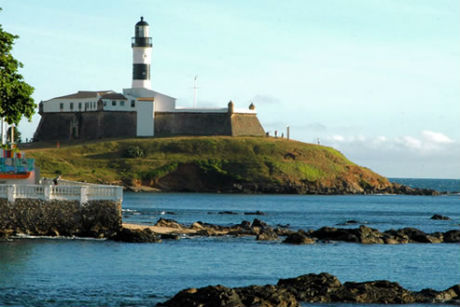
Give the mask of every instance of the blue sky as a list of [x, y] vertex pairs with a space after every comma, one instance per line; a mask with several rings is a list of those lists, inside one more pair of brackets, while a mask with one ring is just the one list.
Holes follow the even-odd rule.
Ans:
[[[238, 107], [245, 107], [254, 101], [264, 128], [269, 131], [282, 131], [290, 125], [292, 138], [307, 142], [317, 142], [339, 149], [351, 160], [386, 176], [405, 177], [460, 178], [460, 0], [404, 0], [244, 1], [161, 1], [145, 0], [123, 1], [66, 1], [0, 0], [0, 23], [5, 30], [20, 36], [13, 50], [14, 54], [24, 65], [22, 72], [27, 82], [35, 87], [34, 97], [37, 102], [78, 91], [110, 89], [120, 91], [131, 84], [132, 54], [130, 42], [136, 23], [141, 15], [149, 22], [154, 43], [151, 72], [153, 89], [178, 98], [178, 105], [191, 106], [193, 98], [193, 76], [198, 75], [198, 106], [224, 106], [231, 98]], [[39, 120], [38, 114], [31, 123], [22, 122], [19, 128], [25, 137], [31, 137]]]

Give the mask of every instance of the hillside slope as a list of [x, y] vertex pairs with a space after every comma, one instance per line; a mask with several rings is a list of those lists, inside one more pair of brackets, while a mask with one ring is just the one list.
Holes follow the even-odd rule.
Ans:
[[322, 194], [389, 193], [400, 193], [399, 186], [393, 185], [385, 178], [368, 169], [354, 164], [333, 148], [278, 138], [254, 137], [178, 137], [174, 138], [158, 138], [113, 140], [54, 148], [26, 149], [27, 155], [36, 159], [36, 165], [41, 168], [41, 176], [50, 177], [61, 175], [67, 179], [99, 183], [120, 184], [133, 189], [140, 189], [150, 187], [165, 191], [222, 192], [244, 192]]

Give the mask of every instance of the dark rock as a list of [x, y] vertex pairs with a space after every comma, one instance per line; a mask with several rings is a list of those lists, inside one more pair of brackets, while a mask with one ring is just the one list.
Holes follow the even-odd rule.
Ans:
[[254, 219], [252, 223], [252, 227], [269, 227], [267, 226], [269, 225], [264, 222], [258, 219]]
[[454, 286], [443, 291], [440, 291], [435, 297], [433, 301], [435, 303], [447, 303], [451, 304], [460, 305], [460, 284], [458, 284]]
[[432, 289], [424, 289], [418, 292], [414, 292], [415, 300], [418, 302], [429, 303], [433, 302], [436, 297], [439, 293], [440, 292]]
[[264, 286], [251, 286], [240, 288], [235, 289], [239, 296], [243, 304], [242, 306], [252, 306], [269, 307], [273, 306], [282, 307], [295, 307], [300, 306], [296, 299], [294, 295], [285, 289], [281, 289], [272, 285], [268, 285]]
[[244, 212], [244, 215], [265, 215], [265, 213], [261, 211], [258, 210], [254, 212]]
[[396, 183], [393, 183], [392, 185], [386, 192], [394, 194], [416, 195], [421, 195], [434, 196], [439, 195], [439, 192], [435, 190], [431, 189], [419, 188], [414, 188]]
[[319, 274], [313, 274], [303, 275], [295, 278], [281, 279], [278, 281], [277, 286], [287, 290], [295, 296], [297, 300], [307, 302], [323, 302], [321, 303], [331, 302], [331, 295], [342, 288], [341, 282], [333, 275], [326, 273], [321, 273]]
[[235, 307], [244, 306], [237, 292], [233, 289], [218, 285], [216, 286], [212, 286], [196, 289], [194, 288], [182, 290], [169, 300], [163, 303], [158, 304], [157, 306], [180, 307], [188, 306], [193, 307]]
[[341, 241], [357, 243], [370, 244], [380, 244], [384, 243], [384, 239], [383, 234], [378, 231], [378, 230], [361, 225], [358, 229], [350, 229], [327, 227], [323, 227], [311, 233], [311, 237], [312, 236], [320, 240], [327, 241]]
[[433, 220], [450, 220], [450, 218], [449, 217], [437, 214], [435, 214], [430, 218]]
[[338, 291], [334, 299], [343, 302], [363, 303], [382, 304], [406, 304], [415, 302], [415, 298], [411, 292], [401, 287], [398, 283], [381, 280], [382, 281], [362, 282], [357, 283], [355, 282], [346, 282], [342, 290]]
[[162, 240], [180, 240], [180, 235], [173, 233], [169, 233], [167, 234], [161, 234], [160, 237]]
[[265, 241], [278, 240], [279, 238], [276, 232], [271, 228], [262, 228], [262, 229], [256, 237], [256, 240], [262, 241], [265, 240]]
[[181, 291], [168, 301], [159, 304], [156, 306], [181, 307], [189, 306], [192, 307], [247, 307], [251, 306], [270, 307], [274, 306], [283, 307], [296, 307], [300, 305], [291, 293], [283, 289], [279, 289], [273, 285], [261, 286], [251, 286], [240, 288], [229, 288], [219, 285], [195, 289], [188, 289]]
[[418, 292], [414, 292], [413, 294], [415, 298], [416, 302], [423, 303], [430, 303], [434, 304], [445, 303], [455, 305], [460, 305], [460, 285], [456, 285], [452, 287], [442, 291], [438, 291], [431, 289], [424, 289]]
[[165, 227], [174, 228], [181, 228], [184, 226], [182, 225], [176, 221], [171, 219], [167, 219], [161, 218], [156, 222], [155, 226]]
[[443, 236], [444, 242], [449, 243], [459, 243], [460, 241], [460, 230], [452, 230], [444, 233]]
[[219, 307], [228, 306], [232, 307], [261, 306], [268, 307], [275, 306], [288, 307], [299, 306], [299, 301], [311, 303], [340, 303], [383, 304], [439, 303], [459, 304], [460, 300], [460, 285], [456, 285], [443, 291], [437, 291], [430, 289], [425, 289], [419, 292], [412, 292], [402, 287], [397, 283], [384, 280], [363, 282], [347, 282], [343, 284], [333, 275], [326, 273], [304, 275], [294, 278], [280, 279], [276, 286], [271, 285], [261, 286], [252, 286], [237, 288], [227, 288], [220, 285], [216, 286], [210, 286], [198, 289], [188, 289], [181, 291], [168, 301], [158, 305], [174, 307], [182, 306]]
[[218, 214], [225, 215], [235, 215], [239, 214], [237, 212], [229, 211], [222, 211], [218, 212]]
[[251, 222], [243, 220], [240, 224], [239, 226], [245, 229], [250, 229], [251, 227]]
[[282, 228], [278, 227], [274, 229], [274, 230], [278, 236], [288, 236], [296, 232], [296, 231], [285, 228]]
[[432, 243], [430, 239], [426, 233], [422, 231], [415, 228], [414, 228], [406, 227], [408, 228], [404, 228], [397, 230], [388, 230], [384, 232], [386, 234], [392, 236], [397, 240], [404, 242], [405, 238], [406, 239], [410, 240], [407, 242], [412, 243]]
[[282, 243], [295, 244], [299, 244], [297, 245], [304, 244], [314, 244], [315, 242], [315, 240], [310, 237], [307, 236], [304, 232], [300, 231], [296, 232], [295, 232], [288, 235]]
[[156, 243], [161, 242], [157, 235], [147, 228], [143, 229], [134, 229], [122, 228], [116, 235], [110, 238], [111, 240], [132, 243]]

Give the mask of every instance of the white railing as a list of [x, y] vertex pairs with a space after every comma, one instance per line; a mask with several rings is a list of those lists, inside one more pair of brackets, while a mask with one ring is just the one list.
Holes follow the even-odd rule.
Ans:
[[0, 184], [0, 198], [6, 198], [9, 202], [13, 202], [17, 199], [31, 199], [54, 200], [76, 200], [83, 204], [91, 200], [103, 200], [122, 201], [123, 193], [121, 186], [99, 185], [92, 184], [70, 185], [51, 185], [47, 184], [37, 185], [13, 184]]
[[101, 184], [96, 184], [84, 182], [67, 180], [65, 179], [61, 179], [60, 177], [54, 178], [48, 178], [44, 177], [40, 179], [39, 184], [44, 185], [56, 185], [56, 183], [60, 185], [71, 186], [101, 186]]

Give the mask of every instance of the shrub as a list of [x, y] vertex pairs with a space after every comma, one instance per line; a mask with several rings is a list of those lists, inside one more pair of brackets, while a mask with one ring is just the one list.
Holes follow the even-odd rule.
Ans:
[[124, 157], [129, 158], [140, 158], [144, 157], [144, 151], [140, 146], [134, 145], [132, 145], [127, 147], [124, 153]]

